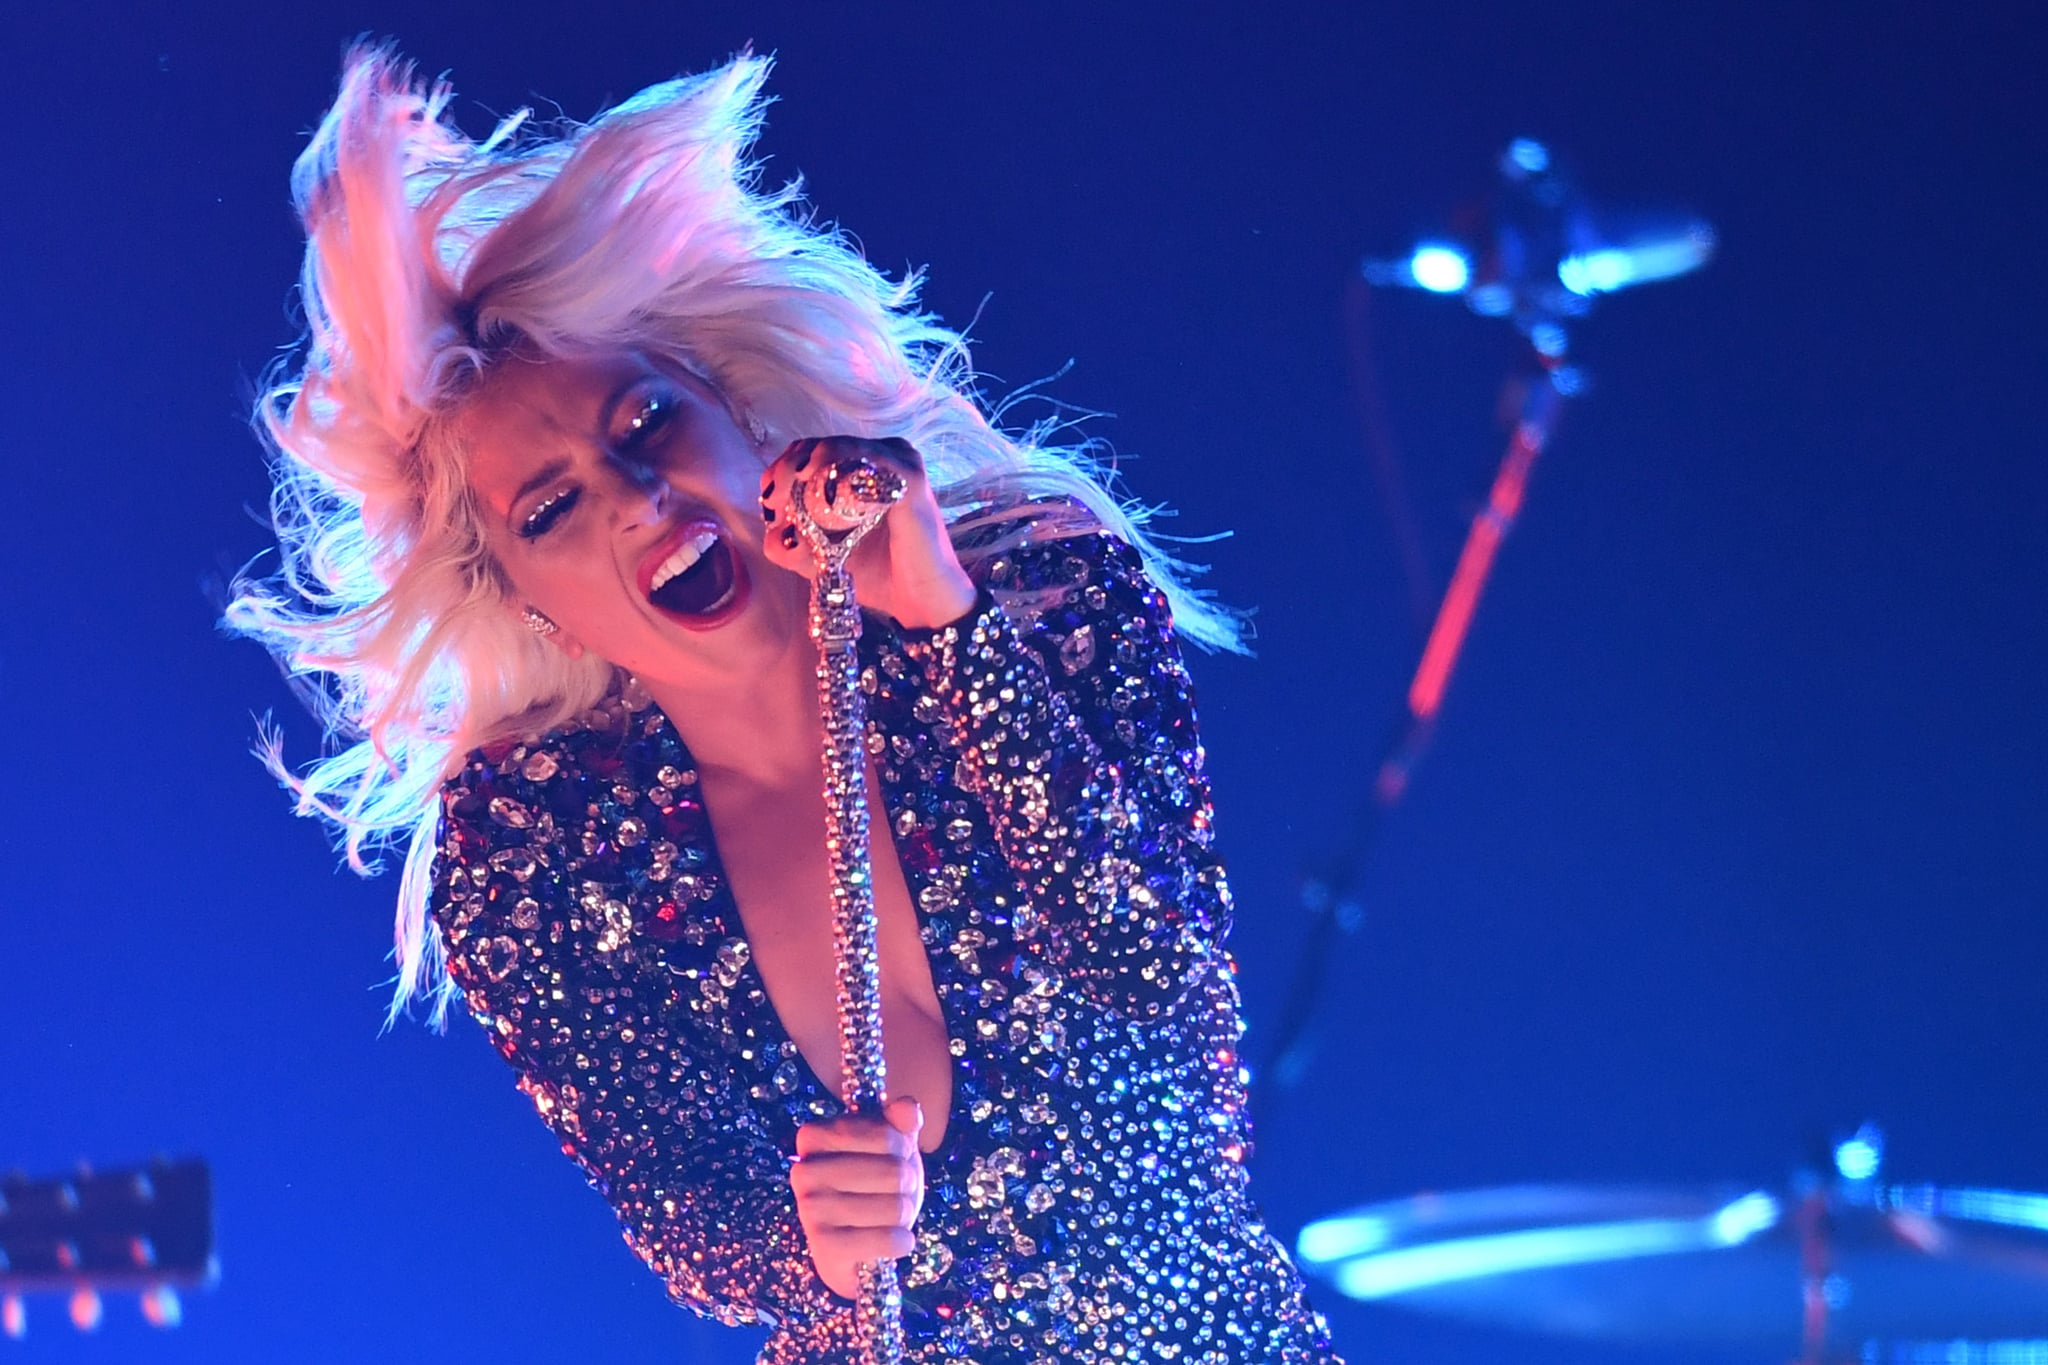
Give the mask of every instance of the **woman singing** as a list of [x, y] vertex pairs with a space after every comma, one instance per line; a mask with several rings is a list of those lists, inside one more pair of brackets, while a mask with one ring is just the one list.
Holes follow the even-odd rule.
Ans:
[[[804, 211], [793, 188], [764, 192], [749, 160], [767, 63], [752, 57], [644, 92], [590, 124], [538, 139], [510, 123], [479, 145], [449, 124], [446, 88], [423, 86], [387, 51], [361, 50], [296, 171], [308, 345], [259, 410], [275, 453], [280, 577], [242, 585], [229, 621], [323, 683], [329, 722], [353, 743], [290, 779], [304, 811], [333, 821], [359, 864], [379, 841], [411, 838], [397, 921], [398, 1009], [460, 997], [676, 1301], [730, 1323], [769, 1323], [766, 1363], [848, 1359], [859, 1263], [900, 1257], [908, 1358], [922, 1362], [1328, 1362], [1336, 1359], [1295, 1271], [1249, 1199], [1238, 999], [1222, 943], [1231, 914], [1177, 633], [1232, 647], [1236, 623], [1197, 596], [1077, 452], [998, 432], [973, 400], [962, 342]], [[887, 1065], [896, 1098], [879, 1119], [842, 1109], [814, 646], [807, 634], [809, 556], [791, 524], [790, 482], [819, 461], [888, 465], [910, 490], [856, 553]]]

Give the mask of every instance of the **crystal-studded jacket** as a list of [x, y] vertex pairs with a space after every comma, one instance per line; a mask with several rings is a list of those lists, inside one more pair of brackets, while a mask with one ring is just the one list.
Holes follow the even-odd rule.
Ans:
[[[870, 616], [862, 644], [868, 745], [948, 1027], [955, 1082], [943, 1147], [926, 1158], [927, 1196], [902, 1278], [909, 1359], [1005, 1365], [1158, 1360], [1239, 1365], [1336, 1360], [1294, 1268], [1248, 1198], [1238, 996], [1221, 942], [1230, 914], [1188, 684], [1164, 600], [1125, 543], [1097, 535], [1025, 545], [987, 563], [977, 611], [939, 632], [904, 632]], [[575, 729], [473, 758], [447, 785], [432, 908], [453, 979], [545, 1120], [618, 1214], [630, 1243], [683, 1304], [728, 1322], [770, 1324], [763, 1363], [851, 1360], [853, 1312], [814, 1272], [787, 1179], [798, 1125], [842, 1113], [773, 1013], [724, 878], [689, 756], [662, 712], [629, 687]]]

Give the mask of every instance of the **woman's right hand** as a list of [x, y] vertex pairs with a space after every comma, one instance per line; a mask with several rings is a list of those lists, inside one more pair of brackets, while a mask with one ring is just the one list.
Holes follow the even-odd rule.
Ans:
[[858, 1297], [860, 1263], [888, 1261], [909, 1254], [914, 1246], [913, 1230], [924, 1198], [923, 1162], [918, 1143], [923, 1121], [921, 1107], [912, 1098], [900, 1097], [887, 1103], [880, 1117], [852, 1116], [807, 1124], [798, 1129], [791, 1185], [814, 1265], [827, 1286], [844, 1299]]

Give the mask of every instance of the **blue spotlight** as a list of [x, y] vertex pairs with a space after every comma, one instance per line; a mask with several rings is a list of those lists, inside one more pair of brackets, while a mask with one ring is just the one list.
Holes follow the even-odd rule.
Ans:
[[1327, 1264], [1379, 1251], [1393, 1239], [1393, 1229], [1386, 1217], [1366, 1216], [1342, 1216], [1318, 1221], [1303, 1229], [1297, 1243], [1300, 1255], [1312, 1264]]
[[1409, 270], [1415, 284], [1428, 291], [1443, 294], [1455, 294], [1464, 291], [1471, 278], [1470, 262], [1462, 251], [1454, 247], [1434, 243], [1418, 246], [1409, 260]]
[[1547, 148], [1541, 143], [1531, 139], [1523, 138], [1512, 142], [1508, 150], [1507, 158], [1511, 165], [1526, 173], [1539, 174], [1549, 169], [1550, 157]]
[[1613, 249], [1604, 249], [1566, 257], [1558, 264], [1558, 280], [1571, 292], [1582, 296], [1615, 291], [1633, 281], [1634, 275], [1628, 253]]
[[1853, 1182], [1869, 1181], [1875, 1178], [1882, 1162], [1884, 1153], [1884, 1139], [1881, 1130], [1873, 1123], [1866, 1122], [1851, 1136], [1837, 1145], [1834, 1151], [1835, 1166], [1843, 1179]]
[[1716, 1212], [1711, 1221], [1713, 1242], [1722, 1246], [1736, 1246], [1773, 1227], [1779, 1222], [1783, 1209], [1772, 1195], [1759, 1191], [1741, 1197]]
[[1698, 220], [1594, 224], [1589, 221], [1580, 225], [1581, 235], [1606, 237], [1608, 241], [1567, 254], [1557, 265], [1558, 280], [1569, 292], [1584, 297], [1676, 277], [1699, 267], [1712, 255], [1716, 241], [1711, 227]]
[[1716, 251], [1715, 230], [1699, 217], [1674, 208], [1616, 209], [1589, 200], [1565, 174], [1545, 144], [1525, 137], [1511, 143], [1497, 160], [1501, 182], [1494, 196], [1457, 214], [1456, 227], [1416, 244], [1406, 256], [1361, 261], [1361, 273], [1370, 284], [1459, 296], [1477, 315], [1506, 317], [1534, 343], [1545, 366], [1556, 364], [1566, 353], [1565, 328], [1570, 321], [1586, 315], [1601, 295], [1686, 274], [1704, 264]]
[[1876, 1174], [1879, 1167], [1879, 1153], [1873, 1144], [1860, 1138], [1853, 1138], [1839, 1144], [1835, 1151], [1835, 1163], [1843, 1179], [1854, 1181], [1868, 1180]]
[[1402, 1239], [1424, 1225], [1411, 1215], [1401, 1228], [1400, 1218], [1363, 1210], [1309, 1224], [1296, 1244], [1305, 1264], [1333, 1276], [1344, 1294], [1363, 1300], [1387, 1299], [1489, 1277], [1568, 1266], [1686, 1254], [1741, 1245], [1778, 1226], [1784, 1212], [1777, 1198], [1760, 1191], [1744, 1195], [1703, 1216], [1621, 1219], [1553, 1227], [1511, 1228], [1423, 1241]]

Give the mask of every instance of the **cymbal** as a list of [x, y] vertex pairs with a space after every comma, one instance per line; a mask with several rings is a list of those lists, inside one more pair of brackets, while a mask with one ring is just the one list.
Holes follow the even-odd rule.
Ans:
[[1581, 1185], [1530, 1185], [1426, 1195], [1358, 1208], [1308, 1225], [1297, 1243], [1302, 1262], [1351, 1297], [1438, 1313], [1490, 1325], [1617, 1342], [1801, 1349], [1819, 1308], [1829, 1351], [1875, 1342], [2048, 1338], [2048, 1195], [2011, 1191], [1819, 1181], [1793, 1191]]

